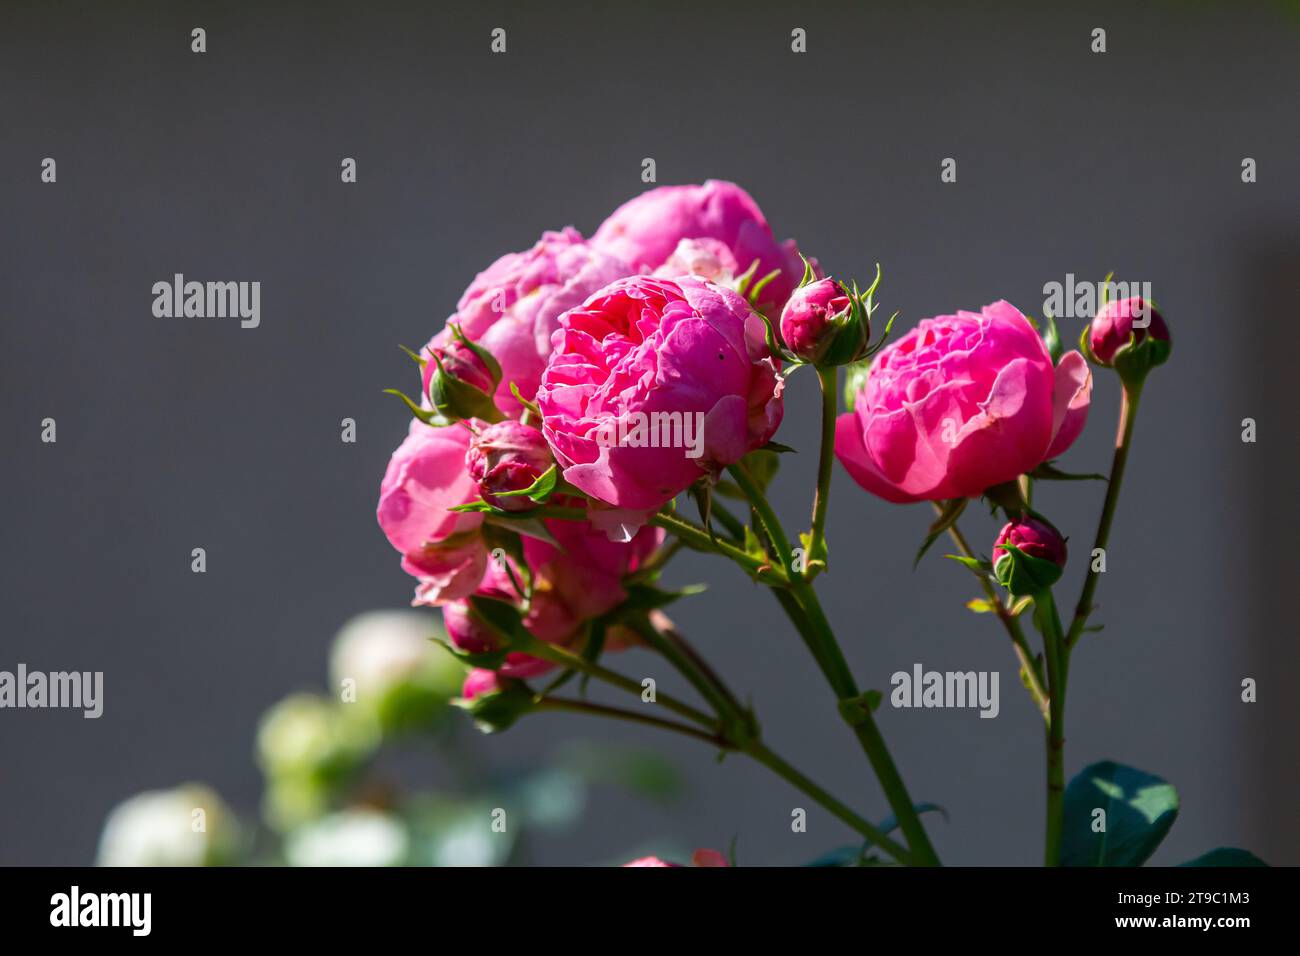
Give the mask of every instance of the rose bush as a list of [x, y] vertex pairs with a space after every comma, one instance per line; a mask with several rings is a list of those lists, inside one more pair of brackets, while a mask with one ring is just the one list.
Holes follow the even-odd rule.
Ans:
[[[916, 559], [945, 531], [984, 592], [966, 605], [1000, 622], [1010, 636], [1022, 682], [1043, 718], [1047, 742], [1045, 863], [1141, 863], [1163, 834], [1145, 830], [1090, 842], [1090, 819], [1072, 819], [1064, 773], [1065, 696], [1071, 652], [1087, 631], [1100, 569], [1090, 560], [1072, 618], [1063, 621], [1053, 595], [1066, 567], [1066, 538], [1031, 502], [1036, 481], [1103, 476], [1066, 474], [1051, 463], [1078, 438], [1089, 412], [1093, 382], [1089, 362], [1113, 367], [1123, 388], [1119, 436], [1091, 555], [1104, 555], [1145, 377], [1169, 356], [1169, 327], [1139, 299], [1106, 304], [1094, 320], [1082, 353], [1062, 350], [1054, 322], [1043, 332], [1008, 302], [931, 318], [890, 344], [891, 319], [871, 342], [879, 269], [868, 288], [827, 278], [790, 243], [778, 243], [753, 198], [732, 183], [651, 189], [615, 210], [587, 243], [572, 229], [546, 234], [531, 250], [501, 258], [471, 283], [450, 323], [422, 354], [425, 398], [406, 402], [417, 418], [383, 478], [378, 521], [417, 583], [416, 603], [442, 604], [449, 647], [470, 670], [457, 703], [485, 731], [502, 731], [526, 715], [551, 710], [616, 718], [681, 734], [756, 759], [855, 831], [864, 842], [819, 857], [818, 865], [937, 864], [940, 859], [876, 724], [874, 695], [857, 684], [814, 585], [830, 562], [828, 508], [836, 456], [863, 489], [889, 502], [933, 501], [937, 512]], [[820, 788], [765, 745], [757, 717], [662, 610], [686, 594], [659, 587], [661, 568], [682, 546], [727, 557], [772, 592], [827, 681], [837, 709], [879, 779], [895, 821], [882, 829]], [[766, 494], [784, 446], [776, 442], [786, 377], [807, 364], [822, 398], [816, 477], [808, 532], [790, 535]], [[700, 699], [692, 703], [607, 665], [609, 652], [632, 647], [658, 655]], [[989, 556], [974, 553], [956, 524], [968, 499], [982, 496], [1006, 518]], [[1097, 780], [1121, 775], [1153, 795], [1172, 789], [1133, 769], [1097, 763], [1069, 785], [1078, 808], [1092, 808]], [[561, 692], [574, 674], [640, 699], [626, 708]], [[838, 367], [850, 368], [850, 411], [838, 414]], [[695, 865], [727, 865], [720, 853], [697, 851]], [[1043, 649], [1031, 647], [1021, 615], [1037, 630]], [[685, 491], [696, 504], [698, 523], [678, 501]], [[1111, 821], [1117, 831], [1145, 825], [1127, 818]], [[648, 856], [629, 866], [668, 867]]]

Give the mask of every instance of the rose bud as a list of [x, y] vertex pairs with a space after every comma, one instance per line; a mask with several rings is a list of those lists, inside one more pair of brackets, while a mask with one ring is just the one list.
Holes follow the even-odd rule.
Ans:
[[1131, 371], [1141, 375], [1167, 360], [1171, 346], [1171, 338], [1167, 324], [1156, 308], [1140, 296], [1107, 302], [1094, 317], [1088, 332], [1088, 346], [1094, 358], [1103, 365], [1120, 367], [1121, 375]]
[[795, 289], [782, 312], [780, 320], [780, 333], [785, 344], [796, 356], [810, 363], [831, 365], [846, 364], [860, 358], [869, 337], [869, 320], [863, 307], [841, 283], [826, 277]]
[[968, 312], [922, 320], [914, 330], [881, 350], [854, 394], [850, 411], [836, 419], [835, 453], [852, 478], [868, 492], [895, 503], [979, 497], [988, 488], [1012, 480], [1067, 450], [1085, 425], [1093, 381], [1086, 361], [1077, 350], [1064, 354], [1056, 366], [1035, 328], [1017, 308], [1004, 301], [985, 307], [980, 314]]
[[530, 488], [539, 477], [555, 464], [542, 433], [536, 429], [512, 420], [506, 420], [486, 427], [472, 440], [466, 458], [466, 465], [473, 480], [477, 482], [484, 501], [508, 511], [519, 512], [535, 508], [538, 504], [525, 495], [502, 495], [503, 492], [517, 492]]
[[757, 313], [735, 292], [692, 276], [671, 280], [639, 275], [614, 282], [563, 317], [537, 397], [545, 434], [566, 481], [600, 502], [629, 512], [621, 521], [624, 535], [635, 523], [631, 515], [654, 511], [702, 477], [713, 474], [769, 441], [781, 421], [782, 405], [778, 364], [765, 345], [766, 327]]
[[460, 697], [451, 702], [470, 714], [481, 731], [485, 733], [499, 732], [509, 727], [533, 706], [533, 696], [525, 686], [488, 669], [474, 668], [466, 677]]
[[593, 247], [629, 264], [630, 270], [657, 270], [672, 257], [682, 239], [714, 239], [726, 246], [741, 274], [755, 264], [756, 280], [776, 271], [777, 275], [763, 288], [760, 305], [768, 315], [776, 315], [798, 283], [805, 270], [794, 241], [778, 242], [760, 207], [746, 191], [732, 182], [710, 180], [701, 185], [661, 186], [638, 195], [615, 210], [601, 225], [590, 240]]
[[485, 668], [474, 668], [466, 675], [461, 692], [462, 698], [469, 701], [498, 692], [502, 689], [503, 682], [496, 672]]
[[489, 351], [466, 338], [458, 326], [452, 325], [450, 338], [443, 343], [427, 349], [429, 356], [423, 371], [423, 388], [432, 408], [448, 422], [477, 418], [489, 422], [500, 421], [503, 416], [494, 402], [493, 395], [502, 377], [501, 367]]
[[1026, 516], [1005, 525], [995, 540], [994, 549], [994, 572], [1000, 582], [1015, 596], [1032, 595], [1051, 587], [1061, 576], [1067, 557], [1066, 543], [1058, 531], [1046, 522], [1031, 516]]
[[[487, 625], [476, 618], [472, 612], [468, 601], [460, 600], [443, 605], [444, 626], [449, 640], [456, 649], [467, 655], [497, 655], [499, 644], [498, 635]], [[511, 651], [490, 661], [504, 677], [527, 679], [539, 676], [548, 672], [555, 666], [551, 662], [517, 651]]]

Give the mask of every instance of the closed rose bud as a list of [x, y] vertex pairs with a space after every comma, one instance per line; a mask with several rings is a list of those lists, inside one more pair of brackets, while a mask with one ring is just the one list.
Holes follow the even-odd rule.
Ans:
[[501, 679], [496, 672], [483, 668], [476, 668], [469, 671], [464, 680], [461, 695], [463, 699], [470, 701], [499, 692], [501, 688]]
[[479, 729], [485, 733], [495, 733], [506, 729], [533, 707], [533, 696], [524, 686], [489, 669], [475, 668], [469, 672], [464, 682], [461, 697], [451, 702], [471, 715]]
[[1059, 579], [1067, 559], [1067, 550], [1065, 541], [1059, 532], [1049, 524], [1037, 518], [1026, 516], [1004, 525], [994, 544], [994, 571], [998, 579], [1013, 594], [1019, 596], [1036, 594], [1048, 588]]
[[860, 308], [856, 308], [850, 292], [840, 282], [827, 278], [812, 282], [795, 290], [781, 313], [780, 334], [786, 345], [793, 353], [806, 361], [816, 363], [831, 351], [842, 353], [844, 362], [855, 360], [865, 347], [869, 332], [868, 323]]
[[[1090, 350], [1098, 361], [1106, 365], [1114, 364], [1117, 353], [1132, 341], [1135, 348], [1148, 339], [1158, 343], [1170, 343], [1171, 339], [1167, 324], [1156, 308], [1140, 296], [1107, 302], [1098, 312], [1091, 323], [1088, 340]], [[1147, 364], [1154, 365], [1162, 363], [1169, 352], [1166, 346]]]
[[[471, 612], [469, 602], [461, 600], [444, 604], [442, 608], [445, 628], [448, 638], [453, 646], [465, 654], [484, 655], [497, 653], [500, 643], [495, 632], [486, 624], [477, 619]], [[555, 667], [552, 663], [519, 651], [508, 651], [500, 661], [499, 672], [504, 677], [527, 679], [543, 675]]]
[[428, 347], [429, 358], [423, 369], [423, 388], [432, 408], [449, 421], [477, 418], [490, 422], [500, 421], [502, 416], [494, 402], [493, 394], [501, 380], [501, 368], [489, 351], [458, 334], [459, 328], [453, 328], [452, 333], [442, 344]]
[[472, 440], [466, 456], [466, 465], [484, 500], [497, 507], [514, 512], [529, 510], [537, 505], [525, 495], [500, 496], [504, 492], [522, 491], [531, 485], [555, 463], [541, 431], [512, 420], [506, 420], [485, 428]]

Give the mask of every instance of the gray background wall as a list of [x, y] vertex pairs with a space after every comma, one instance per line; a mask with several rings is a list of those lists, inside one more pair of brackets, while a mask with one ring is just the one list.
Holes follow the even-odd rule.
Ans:
[[[1071, 681], [1068, 769], [1108, 756], [1166, 775], [1182, 792], [1183, 814], [1156, 860], [1173, 863], [1219, 844], [1244, 844], [1274, 862], [1298, 863], [1294, 585], [1294, 308], [1300, 242], [1295, 81], [1298, 20], [1282, 4], [1123, 4], [1066, 14], [1042, 5], [620, 5], [616, 8], [336, 4], [5, 4], [0, 10], [0, 528], [0, 668], [104, 670], [107, 708], [98, 722], [70, 712], [0, 711], [0, 864], [88, 862], [105, 812], [129, 793], [194, 778], [210, 781], [243, 811], [255, 808], [260, 784], [250, 750], [257, 714], [289, 690], [321, 685], [330, 635], [353, 612], [405, 602], [410, 588], [372, 518], [378, 479], [407, 422], [381, 388], [411, 378], [395, 343], [419, 344], [440, 324], [471, 276], [495, 257], [567, 222], [589, 233], [614, 205], [640, 190], [640, 159], [655, 157], [661, 183], [733, 178], [756, 195], [781, 237], [794, 236], [836, 273], [865, 277], [881, 261], [885, 307], [902, 309], [902, 323], [1004, 297], [1040, 313], [1043, 282], [1108, 273], [1150, 281], [1177, 340], [1173, 361], [1150, 382], [1100, 602], [1106, 630], [1080, 647]], [[1041, 731], [996, 624], [962, 609], [973, 582], [937, 555], [909, 569], [928, 512], [884, 505], [836, 474], [826, 601], [863, 685], [884, 687], [897, 668], [1001, 669], [1003, 713], [885, 710], [881, 722], [915, 797], [947, 805], [952, 822], [930, 825], [949, 863], [1033, 864], [1041, 849]], [[580, 736], [632, 742], [671, 754], [692, 780], [688, 804], [664, 811], [606, 792], [573, 836], [537, 847], [545, 863], [605, 860], [659, 835], [716, 847], [739, 835], [742, 861], [802, 862], [848, 835], [813, 807], [806, 836], [789, 832], [790, 807], [807, 803], [756, 766], [636, 729], [546, 715], [480, 746], [504, 766]], [[687, 554], [672, 579], [710, 582], [710, 593], [678, 605], [677, 621], [755, 699], [772, 744], [876, 817], [887, 811], [810, 662], [769, 598], [727, 565]], [[150, 286], [170, 275], [262, 281], [263, 324], [153, 318]], [[803, 520], [812, 477], [815, 411], [810, 380], [794, 380], [781, 440], [796, 446], [775, 493], [783, 514]], [[1100, 375], [1089, 428], [1065, 461], [1076, 470], [1105, 469], [1117, 405], [1116, 383]], [[1100, 485], [1044, 488], [1041, 501], [1082, 550], [1094, 527]], [[973, 509], [965, 530], [986, 549], [995, 527]], [[492, 27], [508, 28], [509, 54], [488, 54]], [[1260, 680], [1258, 704], [1239, 703], [1241, 677]], [[358, 158], [359, 183], [339, 183], [341, 157]], [[1108, 29], [1109, 53], [1089, 53], [1091, 27]], [[207, 55], [189, 53], [191, 27], [208, 29]], [[339, 443], [341, 417], [359, 421], [358, 444]], [[958, 184], [940, 184], [939, 161], [958, 158]], [[190, 573], [190, 548], [207, 548], [208, 574]], [[38, 181], [44, 156], [58, 159], [58, 185]], [[789, 52], [791, 27], [808, 30], [808, 54]], [[1240, 443], [1242, 417], [1259, 420], [1259, 443]], [[1259, 183], [1240, 182], [1241, 157], [1258, 159]], [[43, 417], [58, 419], [58, 444], [38, 440]], [[636, 673], [654, 665], [640, 655], [620, 662]]]

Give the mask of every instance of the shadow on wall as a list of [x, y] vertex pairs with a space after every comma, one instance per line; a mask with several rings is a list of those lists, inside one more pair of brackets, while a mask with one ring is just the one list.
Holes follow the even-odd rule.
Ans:
[[1278, 366], [1278, 354], [1300, 355], [1300, 324], [1295, 315], [1297, 279], [1300, 274], [1300, 231], [1275, 230], [1248, 240], [1241, 256], [1246, 291], [1241, 312], [1225, 319], [1244, 331], [1242, 400], [1239, 419], [1254, 418], [1257, 442], [1248, 446], [1240, 506], [1249, 524], [1240, 540], [1246, 545], [1244, 572], [1246, 585], [1240, 595], [1225, 591], [1243, 628], [1229, 639], [1245, 639], [1242, 677], [1256, 680], [1257, 701], [1249, 706], [1242, 726], [1243, 766], [1250, 768], [1246, 789], [1253, 806], [1249, 824], [1251, 845], [1272, 865], [1300, 865], [1300, 822], [1294, 810], [1300, 803], [1300, 755], [1295, 734], [1300, 726], [1300, 696], [1288, 692], [1280, 677], [1300, 675], [1300, 639], [1295, 624], [1295, 594], [1300, 575], [1293, 539], [1300, 526], [1300, 498], [1296, 494], [1300, 460], [1295, 417], [1297, 410], [1295, 375], [1260, 373]]

